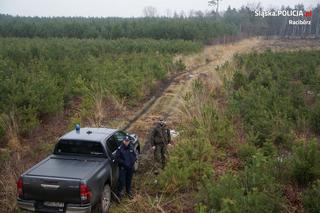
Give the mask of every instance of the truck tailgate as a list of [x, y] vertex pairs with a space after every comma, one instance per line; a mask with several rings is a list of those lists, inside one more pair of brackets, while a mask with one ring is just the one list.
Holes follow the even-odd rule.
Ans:
[[63, 202], [76, 203], [80, 203], [80, 195], [79, 197], [80, 191], [79, 187], [80, 183], [80, 180], [74, 179], [62, 179], [45, 177], [29, 176], [25, 176], [23, 179], [24, 184], [23, 187], [24, 195], [24, 199], [30, 200], [45, 201]]
[[45, 201], [59, 202], [80, 203], [80, 182], [86, 180], [86, 178], [93, 174], [96, 169], [101, 166], [101, 162], [93, 160], [86, 160], [66, 158], [59, 157], [53, 156], [49, 157], [32, 168], [23, 176], [23, 185], [24, 199], [30, 200]]

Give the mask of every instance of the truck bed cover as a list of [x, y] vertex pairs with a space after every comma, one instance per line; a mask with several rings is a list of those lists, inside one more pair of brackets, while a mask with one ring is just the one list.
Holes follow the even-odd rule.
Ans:
[[45, 174], [46, 177], [73, 178], [71, 179], [83, 179], [87, 177], [91, 174], [101, 165], [99, 161], [97, 160], [91, 160], [79, 159], [51, 156], [44, 161], [38, 166], [34, 168], [27, 173], [27, 175], [38, 176], [42, 176]]

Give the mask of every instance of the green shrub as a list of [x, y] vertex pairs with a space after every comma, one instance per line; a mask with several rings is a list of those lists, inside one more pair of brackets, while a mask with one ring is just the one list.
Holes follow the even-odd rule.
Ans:
[[19, 127], [19, 133], [25, 134], [36, 127], [37, 127], [40, 121], [39, 120], [38, 113], [36, 107], [30, 106], [29, 107], [25, 106], [22, 106], [17, 109], [17, 115]]
[[243, 190], [241, 190], [240, 183], [237, 176], [233, 175], [229, 173], [224, 175], [220, 177], [218, 181], [216, 182], [210, 179], [203, 179], [202, 185], [198, 194], [199, 205], [204, 206], [209, 209], [213, 212], [223, 212], [225, 208], [230, 208], [231, 206], [235, 207], [240, 205], [239, 198], [243, 196]]
[[304, 210], [309, 213], [316, 213], [320, 212], [320, 180], [315, 181], [305, 192], [303, 192], [302, 198]]
[[[92, 92], [90, 88], [98, 86], [102, 89], [121, 99], [126, 99], [128, 103], [133, 105], [140, 101], [152, 91], [156, 85], [157, 81], [165, 79], [170, 71], [179, 70], [184, 68], [181, 60], [175, 65], [172, 60], [175, 53], [185, 54], [199, 51], [202, 47], [201, 43], [179, 40], [125, 39], [112, 40], [94, 39], [59, 39], [55, 38], [45, 39], [36, 38], [32, 39], [12, 38], [0, 38], [0, 112], [7, 114], [15, 110], [20, 133], [26, 134], [39, 125], [42, 119], [60, 111], [65, 107], [70, 105], [75, 98], [87, 102], [80, 105], [85, 108], [78, 117], [82, 117], [92, 106], [93, 102], [87, 101]], [[5, 134], [0, 129], [0, 137]]]
[[[316, 135], [319, 131], [319, 119], [320, 115], [319, 110], [318, 103], [314, 104], [315, 94], [319, 94], [319, 88], [320, 76], [317, 71], [320, 64], [320, 51], [310, 51], [274, 53], [271, 50], [261, 54], [253, 53], [245, 55], [237, 55], [236, 60], [237, 68], [234, 72], [233, 78], [228, 85], [232, 85], [229, 99], [230, 105], [230, 111], [234, 113], [239, 113], [244, 122], [245, 130], [257, 136], [256, 145], [262, 147], [265, 142], [269, 141], [282, 148], [290, 150], [295, 131], [302, 132], [307, 131], [310, 125]], [[307, 121], [307, 124], [301, 125], [302, 121]]]
[[234, 73], [233, 78], [233, 89], [237, 90], [244, 86], [245, 84], [246, 86], [247, 81], [246, 76], [238, 70]]
[[273, 159], [266, 156], [262, 156], [264, 155], [258, 151], [253, 157], [251, 163], [247, 164], [246, 168], [245, 169], [241, 174], [240, 178], [246, 192], [247, 193], [248, 193], [257, 188], [258, 189], [263, 192], [269, 192], [273, 194], [276, 194], [280, 188], [279, 187], [274, 176], [272, 171], [274, 168]]
[[216, 145], [220, 147], [229, 147], [234, 141], [234, 130], [232, 124], [222, 112], [218, 112], [215, 108], [211, 103], [207, 103], [202, 105], [200, 110], [202, 115], [196, 118], [195, 117], [194, 123], [196, 130], [202, 135], [210, 140], [211, 144]]
[[253, 144], [247, 143], [243, 143], [245, 144], [240, 144], [238, 148], [237, 154], [240, 159], [246, 163], [249, 163], [254, 155], [256, 154], [257, 150], [257, 149]]
[[320, 177], [320, 152], [318, 143], [316, 139], [303, 143], [301, 143], [294, 147], [293, 153], [291, 161], [292, 165], [292, 175], [294, 179], [298, 183], [302, 185], [307, 185], [316, 179]]
[[[230, 172], [215, 179], [204, 178], [198, 196], [198, 204], [194, 210], [201, 212], [287, 212], [287, 203], [283, 191], [286, 184], [292, 184], [292, 177], [299, 185], [307, 185], [320, 177], [320, 152], [317, 140], [312, 140], [294, 147], [295, 136], [300, 133], [309, 133], [309, 127], [313, 126], [314, 134], [317, 134], [319, 111], [313, 94], [318, 94], [320, 79], [315, 67], [320, 65], [320, 51], [315, 51], [295, 53], [274, 53], [268, 50], [266, 53], [260, 54], [255, 53], [237, 56], [236, 61], [238, 65], [232, 80], [226, 83], [229, 91], [227, 110], [229, 116], [222, 116], [214, 110], [215, 108], [208, 104], [210, 100], [203, 104], [201, 110], [201, 116], [196, 119], [195, 127], [216, 140], [221, 133], [227, 134], [219, 128], [206, 128], [210, 127], [222, 127], [225, 118], [229, 123], [231, 118], [243, 122], [246, 135], [246, 143], [238, 145], [237, 156], [245, 163], [243, 171]], [[318, 197], [307, 202], [312, 193], [318, 194], [318, 183], [304, 195], [304, 201], [306, 208], [310, 208], [309, 212], [318, 212], [317, 205]], [[203, 85], [197, 84], [198, 91], [204, 91]], [[311, 97], [306, 97], [306, 91], [312, 90], [307, 94]]]
[[261, 148], [261, 152], [262, 152], [264, 156], [266, 156], [270, 157], [270, 158], [278, 156], [277, 155], [277, 147], [270, 141], [266, 141]]
[[202, 207], [204, 206], [214, 212], [280, 212], [284, 210], [286, 206], [281, 190], [281, 186], [277, 183], [272, 171], [272, 162], [267, 160], [268, 159], [261, 154], [257, 153], [252, 159], [251, 164], [250, 162], [244, 171], [240, 172], [236, 175], [228, 173], [222, 176], [216, 181], [205, 179], [198, 195], [199, 202]]
[[315, 105], [313, 110], [312, 111], [310, 118], [310, 121], [312, 129], [316, 132], [320, 132], [320, 99]]
[[177, 72], [181, 72], [185, 70], [186, 68], [186, 66], [180, 58], [179, 60], [174, 63], [172, 67], [173, 70]]
[[161, 188], [171, 191], [179, 190], [181, 191], [195, 189], [197, 186], [197, 182], [201, 180], [204, 177], [212, 177], [212, 167], [210, 163], [213, 149], [211, 145], [207, 140], [203, 140], [201, 139], [184, 139], [179, 141], [175, 147], [170, 153], [170, 157], [164, 171], [160, 174], [159, 181]]

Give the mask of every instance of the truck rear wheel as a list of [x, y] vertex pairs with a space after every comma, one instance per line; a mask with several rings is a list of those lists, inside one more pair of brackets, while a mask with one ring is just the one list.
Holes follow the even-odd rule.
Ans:
[[140, 155], [139, 157], [140, 153], [140, 148], [138, 147], [136, 151], [136, 156], [137, 158], [134, 164], [134, 168], [133, 166], [134, 172], [137, 172], [139, 168], [139, 162], [140, 158], [139, 160]]
[[111, 200], [111, 189], [109, 184], [106, 184], [104, 187], [103, 191], [101, 196], [99, 206], [100, 204], [100, 213], [104, 213], [108, 212], [109, 206], [110, 208]]

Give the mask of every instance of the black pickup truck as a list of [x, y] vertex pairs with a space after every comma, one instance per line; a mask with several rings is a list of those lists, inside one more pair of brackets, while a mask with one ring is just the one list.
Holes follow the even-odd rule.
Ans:
[[111, 201], [111, 191], [117, 186], [118, 172], [117, 162], [112, 159], [112, 155], [121, 143], [124, 137], [128, 135], [138, 154], [140, 151], [140, 145], [136, 135], [130, 135], [122, 131], [116, 129], [98, 128], [81, 128], [70, 132], [61, 137], [55, 147], [53, 154], [49, 156], [37, 164], [21, 175], [17, 183], [18, 196], [17, 201], [19, 208], [26, 210], [40, 212], [55, 212], [78, 213], [89, 213], [94, 205], [102, 213], [107, 212]]

